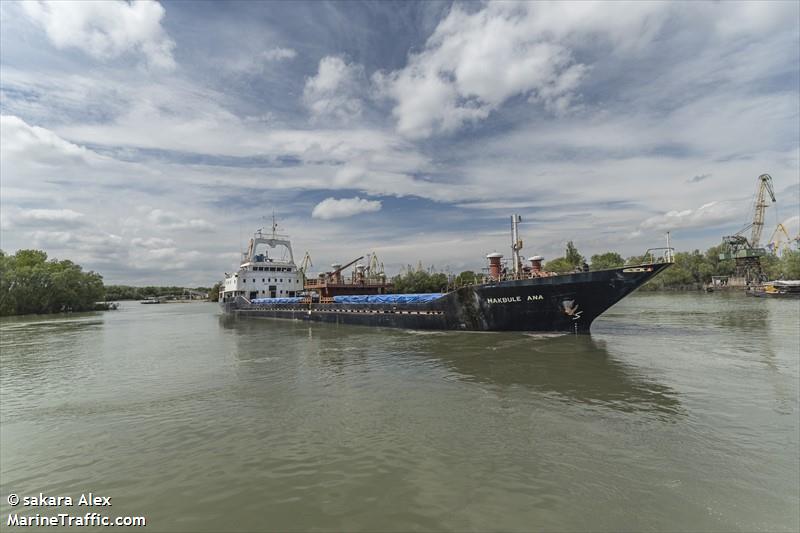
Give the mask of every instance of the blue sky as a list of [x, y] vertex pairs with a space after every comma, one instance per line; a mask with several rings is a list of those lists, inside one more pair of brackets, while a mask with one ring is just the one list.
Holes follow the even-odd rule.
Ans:
[[780, 220], [797, 232], [800, 189], [800, 15], [798, 2], [660, 3], [241, 2], [110, 2], [0, 2], [0, 136], [0, 247], [7, 252], [34, 246], [101, 272], [109, 283], [209, 285], [234, 268], [244, 239], [275, 211], [283, 228], [292, 236], [298, 258], [308, 249], [318, 270], [375, 250], [391, 273], [417, 261], [454, 271], [482, 268], [486, 252], [509, 250], [509, 214], [522, 214], [523, 255], [560, 256], [568, 239], [586, 255], [614, 249], [628, 256], [661, 244], [668, 229], [678, 250], [705, 249], [747, 223], [758, 174], [771, 173], [779, 202], [768, 211], [765, 238]]

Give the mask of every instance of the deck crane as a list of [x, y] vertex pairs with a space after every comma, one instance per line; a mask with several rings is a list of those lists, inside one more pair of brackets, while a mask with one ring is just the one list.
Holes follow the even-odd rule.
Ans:
[[337, 264], [332, 265], [333, 271], [325, 273], [324, 277], [330, 280], [334, 283], [342, 283], [342, 271], [365, 257], [362, 255], [344, 265], [344, 266]]
[[[768, 205], [767, 196], [773, 204], [776, 200], [771, 175], [763, 174], [758, 177], [757, 187], [753, 209], [752, 221], [734, 235], [723, 237], [723, 241], [727, 246], [727, 250], [720, 255], [720, 259], [735, 259], [735, 275], [744, 279], [746, 283], [760, 281], [763, 275], [760, 260], [767, 252], [760, 244], [761, 235], [763, 230], [765, 212]], [[749, 240], [745, 235], [749, 229], [751, 233]]]

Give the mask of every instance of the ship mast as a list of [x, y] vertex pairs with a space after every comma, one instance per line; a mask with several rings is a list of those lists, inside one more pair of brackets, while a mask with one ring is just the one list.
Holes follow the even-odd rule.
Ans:
[[521, 260], [519, 252], [523, 246], [522, 240], [519, 237], [518, 228], [518, 224], [521, 220], [520, 216], [516, 214], [511, 216], [512, 242], [511, 246], [512, 250], [513, 269], [514, 279], [518, 279], [520, 277], [521, 269]]

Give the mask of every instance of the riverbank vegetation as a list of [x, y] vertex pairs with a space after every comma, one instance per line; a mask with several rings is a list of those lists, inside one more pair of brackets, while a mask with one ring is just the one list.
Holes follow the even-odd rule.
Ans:
[[48, 260], [45, 252], [37, 250], [19, 250], [13, 255], [7, 255], [0, 249], [0, 315], [42, 314], [69, 311], [89, 311], [97, 308], [97, 302], [103, 300], [105, 292], [102, 280], [102, 276], [92, 271], [84, 272], [80, 266], [68, 260]]
[[[734, 260], [720, 260], [719, 256], [725, 249], [724, 244], [709, 248], [704, 252], [697, 250], [690, 252], [678, 252], [674, 254], [674, 265], [661, 273], [641, 288], [645, 290], [687, 290], [700, 289], [709, 284], [714, 276], [733, 276], [735, 268]], [[800, 251], [785, 250], [781, 257], [769, 254], [761, 258], [762, 268], [767, 279], [800, 279]], [[615, 252], [592, 255], [588, 264], [589, 270], [599, 270], [649, 262], [654, 259], [641, 256], [633, 256], [623, 259], [621, 255]], [[545, 270], [561, 273], [571, 272], [584, 267], [586, 261], [570, 240], [567, 244], [565, 256], [554, 259], [545, 263]]]
[[[108, 285], [105, 289], [105, 298], [109, 301], [134, 300], [143, 300], [153, 298], [161, 298], [172, 297], [179, 298], [183, 296], [186, 291], [185, 287], [171, 286], [147, 286], [141, 287], [122, 285]], [[210, 298], [212, 289], [201, 287], [189, 289], [197, 293], [208, 293]]]
[[[0, 316], [101, 310], [113, 308], [103, 302], [126, 300], [141, 300], [149, 298], [182, 297], [188, 294], [184, 287], [158, 286], [136, 287], [120, 285], [104, 286], [101, 275], [92, 271], [84, 272], [81, 266], [67, 260], [48, 259], [46, 252], [38, 250], [20, 250], [11, 256], [0, 250]], [[188, 296], [210, 293], [208, 288], [199, 287], [190, 290]]]

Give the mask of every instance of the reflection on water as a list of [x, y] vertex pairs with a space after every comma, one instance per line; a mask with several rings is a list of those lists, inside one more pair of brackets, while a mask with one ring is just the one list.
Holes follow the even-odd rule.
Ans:
[[657, 411], [668, 414], [680, 413], [680, 404], [675, 391], [642, 375], [633, 367], [617, 361], [608, 353], [605, 342], [585, 335], [448, 332], [427, 332], [304, 323], [265, 319], [237, 319], [221, 315], [220, 324], [225, 328], [236, 332], [237, 354], [248, 359], [271, 339], [292, 337], [292, 342], [303, 344], [303, 352], [316, 354], [318, 363], [340, 373], [346, 366], [367, 367], [371, 359], [380, 359], [394, 354], [400, 363], [410, 358], [439, 364], [452, 373], [450, 377], [467, 382], [475, 382], [493, 386], [499, 394], [506, 387], [521, 386], [543, 394], [554, 394], [568, 401], [601, 405], [625, 411]]

